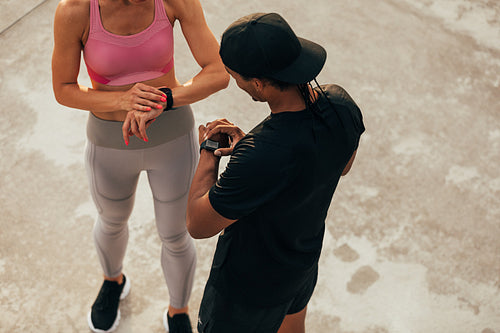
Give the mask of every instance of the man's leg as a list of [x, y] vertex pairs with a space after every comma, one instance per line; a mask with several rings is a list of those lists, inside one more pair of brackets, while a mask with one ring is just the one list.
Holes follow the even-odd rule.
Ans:
[[289, 304], [284, 304], [279, 306], [268, 308], [246, 304], [236, 303], [230, 300], [226, 299], [210, 285], [210, 279], [205, 289], [200, 308], [198, 324], [198, 333], [253, 333], [257, 332], [262, 333], [276, 333], [286, 313]]
[[286, 315], [282, 323], [278, 333], [305, 333], [305, 321], [307, 309], [307, 305], [304, 309], [299, 312], [294, 314]]

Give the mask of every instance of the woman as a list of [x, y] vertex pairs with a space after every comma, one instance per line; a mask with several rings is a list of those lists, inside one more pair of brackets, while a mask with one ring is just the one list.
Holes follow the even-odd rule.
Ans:
[[[88, 316], [89, 327], [95, 332], [112, 332], [117, 326], [120, 318], [119, 301], [128, 294], [130, 283], [122, 272], [122, 265], [128, 238], [127, 222], [133, 206], [135, 190], [140, 172], [146, 169], [153, 194], [157, 228], [162, 242], [161, 263], [169, 291], [170, 303], [164, 315], [165, 328], [171, 332], [191, 332], [187, 306], [192, 287], [196, 258], [193, 241], [186, 232], [185, 215], [188, 190], [197, 161], [198, 148], [195, 136], [193, 115], [189, 104], [198, 101], [227, 86], [229, 78], [218, 55], [218, 43], [206, 23], [199, 0], [62, 0], [56, 11], [54, 23], [54, 47], [52, 63], [54, 93], [58, 103], [70, 107], [90, 111], [87, 126], [88, 143], [86, 153], [90, 189], [98, 211], [98, 216], [94, 229], [95, 244], [104, 274], [104, 281]], [[200, 72], [186, 84], [180, 84], [175, 76], [173, 58], [173, 27], [175, 20], [179, 22], [192, 53], [201, 68]], [[77, 83], [82, 51], [92, 83], [92, 89]]]

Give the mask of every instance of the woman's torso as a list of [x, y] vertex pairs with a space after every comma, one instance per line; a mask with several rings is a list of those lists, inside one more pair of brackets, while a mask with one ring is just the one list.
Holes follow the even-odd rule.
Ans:
[[[124, 1], [97, 0], [89, 0], [89, 16], [88, 25], [82, 37], [82, 43], [85, 55], [85, 46], [93, 42], [94, 36], [89, 35], [99, 30], [91, 26], [92, 7], [90, 3], [92, 1], [99, 5], [98, 10], [93, 17], [94, 23], [100, 20], [101, 24], [101, 35], [106, 38], [104, 45], [110, 40], [110, 47], [114, 47], [113, 43], [127, 43], [127, 41], [147, 38], [154, 34], [155, 25], [158, 25], [158, 19], [161, 13], [156, 13], [155, 6], [155, 0], [135, 1], [125, 6]], [[156, 74], [151, 78], [124, 84], [114, 85], [106, 84], [93, 79], [92, 80], [93, 89], [105, 91], [125, 91], [131, 88], [135, 83], [139, 82], [156, 87], [164, 86], [173, 87], [180, 85], [176, 78], [173, 63], [173, 44], [172, 46], [172, 65], [168, 67], [168, 71]], [[107, 120], [124, 121], [127, 111], [117, 111], [115, 112], [92, 112], [96, 117]], [[158, 0], [158, 9], [165, 11], [167, 8], [166, 17], [171, 28], [173, 27], [174, 17], [172, 11], [168, 12], [168, 4], [166, 7], [162, 0]], [[147, 46], [148, 40], [140, 40]], [[160, 31], [159, 33], [172, 33]], [[143, 60], [139, 57], [137, 61]], [[166, 35], [165, 40], [170, 36]], [[96, 17], [97, 12], [100, 17]]]

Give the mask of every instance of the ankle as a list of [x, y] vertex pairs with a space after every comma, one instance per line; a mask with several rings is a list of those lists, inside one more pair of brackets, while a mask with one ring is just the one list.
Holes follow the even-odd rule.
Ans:
[[188, 308], [187, 306], [183, 308], [175, 308], [171, 306], [169, 306], [168, 309], [168, 316], [172, 317], [171, 318], [175, 315], [180, 314], [188, 314]]
[[122, 273], [117, 277], [113, 277], [115, 278], [109, 277], [104, 275], [104, 279], [110, 281], [117, 282], [120, 286], [123, 282], [123, 273]]

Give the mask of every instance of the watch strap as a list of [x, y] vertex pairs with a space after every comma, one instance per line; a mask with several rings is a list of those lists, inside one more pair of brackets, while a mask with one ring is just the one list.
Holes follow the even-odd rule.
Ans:
[[165, 102], [167, 103], [165, 109], [164, 107], [164, 111], [168, 111], [168, 110], [172, 109], [173, 105], [173, 100], [172, 91], [170, 88], [166, 87], [163, 87], [158, 89], [164, 93], [165, 93], [167, 101]]

